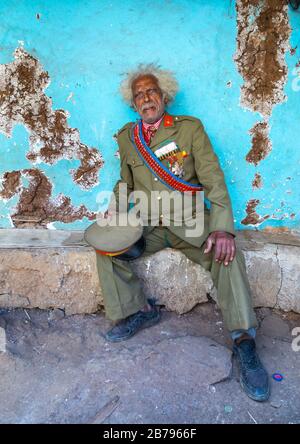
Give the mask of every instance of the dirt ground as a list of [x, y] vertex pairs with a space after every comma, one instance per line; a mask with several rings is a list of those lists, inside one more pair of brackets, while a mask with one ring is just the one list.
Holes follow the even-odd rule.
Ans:
[[[254, 423], [300, 423], [300, 352], [293, 351], [291, 330], [295, 327], [300, 327], [300, 315], [280, 313], [264, 308], [257, 310], [260, 326], [257, 339], [257, 345], [261, 358], [270, 374], [272, 389], [271, 399], [265, 403], [258, 403], [248, 398], [241, 390], [238, 379], [238, 368], [231, 354], [231, 340], [223, 324], [220, 313], [215, 304], [211, 302], [198, 306], [188, 314], [179, 316], [162, 309], [162, 319], [160, 323], [139, 333], [128, 341], [116, 344], [107, 343], [102, 335], [111, 325], [102, 314], [67, 316], [60, 310], [0, 310], [0, 325], [6, 334], [6, 351], [0, 353], [0, 390], [1, 394], [0, 423], [66, 423], [145, 424]], [[284, 377], [280, 383], [273, 380], [271, 375], [278, 372]]]

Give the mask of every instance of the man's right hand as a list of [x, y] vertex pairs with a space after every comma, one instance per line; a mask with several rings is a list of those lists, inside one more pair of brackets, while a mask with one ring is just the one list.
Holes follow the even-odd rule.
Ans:
[[229, 233], [222, 231], [215, 231], [210, 234], [207, 239], [205, 248], [204, 253], [206, 254], [212, 251], [214, 246], [215, 252], [214, 257], [215, 261], [221, 264], [222, 262], [227, 267], [231, 261], [232, 262], [234, 258], [236, 253], [236, 249], [234, 237], [231, 233]]
[[116, 213], [116, 211], [109, 209], [108, 209], [104, 212], [103, 217], [109, 221], [115, 217]]

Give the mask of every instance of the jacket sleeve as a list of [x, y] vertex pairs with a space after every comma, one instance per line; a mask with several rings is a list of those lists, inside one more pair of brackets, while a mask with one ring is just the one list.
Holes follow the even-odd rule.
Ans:
[[[127, 188], [126, 195], [124, 194], [121, 202], [124, 202], [125, 197], [127, 202], [127, 207], [126, 211], [128, 211], [128, 198], [129, 194], [133, 191], [133, 180], [132, 173], [126, 159], [126, 149], [122, 141], [122, 137], [118, 136], [118, 142], [120, 157], [120, 179], [116, 183], [113, 189], [115, 199], [116, 207], [117, 212], [119, 212], [120, 192], [120, 185], [124, 184]], [[113, 208], [112, 198], [109, 204], [108, 209]], [[122, 208], [122, 211], [125, 210], [125, 208]]]
[[208, 137], [201, 122], [197, 121], [194, 133], [192, 149], [195, 163], [195, 168], [198, 179], [204, 188], [204, 195], [211, 203], [209, 223], [209, 233], [216, 231], [224, 231], [230, 233], [235, 236], [233, 216], [231, 202], [225, 182], [223, 173], [220, 167], [218, 159], [214, 152]]

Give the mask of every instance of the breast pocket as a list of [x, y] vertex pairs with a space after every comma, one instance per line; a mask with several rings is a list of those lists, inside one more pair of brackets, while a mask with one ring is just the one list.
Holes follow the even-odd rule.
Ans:
[[135, 190], [136, 189], [140, 189], [145, 179], [145, 175], [147, 174], [147, 168], [144, 163], [142, 159], [140, 159], [138, 155], [134, 156], [133, 154], [132, 156], [128, 156], [127, 160], [126, 160], [129, 167], [131, 171], [134, 183]]

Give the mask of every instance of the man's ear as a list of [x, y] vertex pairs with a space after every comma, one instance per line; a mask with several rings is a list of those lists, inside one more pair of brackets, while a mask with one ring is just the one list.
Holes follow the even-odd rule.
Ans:
[[170, 100], [169, 99], [165, 94], [163, 97], [164, 104], [167, 105], [168, 104]]

